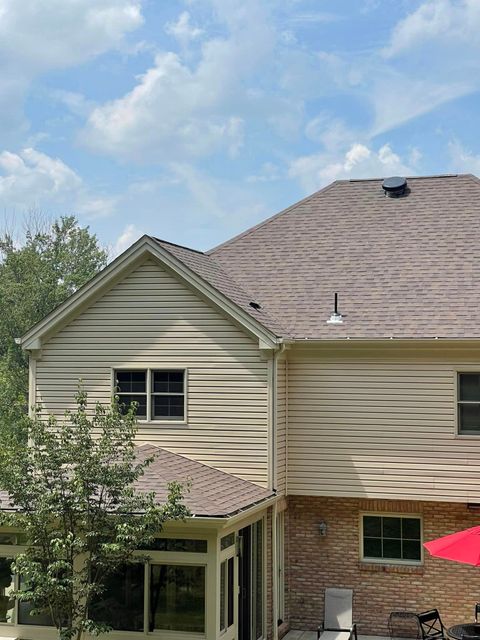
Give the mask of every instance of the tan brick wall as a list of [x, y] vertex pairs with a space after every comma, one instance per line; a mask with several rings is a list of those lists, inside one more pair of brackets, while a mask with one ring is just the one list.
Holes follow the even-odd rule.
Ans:
[[[424, 541], [429, 540], [480, 524], [480, 513], [469, 512], [465, 504], [309, 497], [295, 497], [288, 498], [288, 591], [290, 627], [300, 629], [314, 629], [323, 618], [323, 597], [325, 587], [344, 587], [354, 589], [354, 619], [358, 624], [359, 632], [365, 634], [388, 634], [387, 624], [389, 613], [394, 610], [409, 610], [418, 612], [435, 607], [439, 609], [444, 623], [447, 627], [460, 622], [472, 620], [474, 604], [480, 597], [480, 567], [472, 567], [430, 557], [426, 550], [424, 565], [420, 567], [364, 564], [359, 561], [359, 513], [366, 511], [421, 514], [423, 518]], [[320, 537], [317, 524], [323, 520], [328, 524], [327, 537]]]

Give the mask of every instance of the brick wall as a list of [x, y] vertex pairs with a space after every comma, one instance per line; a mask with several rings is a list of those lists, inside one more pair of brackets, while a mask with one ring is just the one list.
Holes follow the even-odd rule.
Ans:
[[[425, 564], [420, 567], [368, 564], [359, 562], [359, 514], [363, 511], [422, 514], [425, 541], [480, 524], [480, 513], [469, 512], [465, 504], [308, 497], [294, 497], [288, 498], [288, 555], [287, 562], [290, 629], [315, 629], [323, 617], [323, 596], [325, 587], [345, 587], [354, 589], [354, 617], [360, 633], [369, 634], [388, 635], [387, 621], [389, 613], [394, 610], [421, 611], [435, 607], [439, 609], [444, 623], [447, 627], [460, 622], [472, 620], [474, 604], [480, 597], [480, 567], [472, 567], [430, 557], [425, 550]], [[327, 536], [321, 538], [317, 525], [323, 520], [328, 524]]]

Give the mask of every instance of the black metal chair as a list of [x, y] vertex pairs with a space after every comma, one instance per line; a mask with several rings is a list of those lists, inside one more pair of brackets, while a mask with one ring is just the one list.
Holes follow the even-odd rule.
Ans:
[[391, 640], [397, 640], [404, 638], [420, 640], [422, 636], [418, 619], [418, 615], [414, 612], [402, 610], [392, 611], [389, 616], [388, 623], [389, 634]]
[[480, 612], [480, 604], [478, 601], [475, 605], [475, 623], [477, 623], [479, 622]]
[[477, 635], [471, 635], [465, 634], [462, 636], [462, 640], [479, 640], [479, 636]]
[[437, 609], [433, 609], [419, 614], [417, 614], [422, 640], [447, 640], [446, 630], [441, 620], [440, 615]]

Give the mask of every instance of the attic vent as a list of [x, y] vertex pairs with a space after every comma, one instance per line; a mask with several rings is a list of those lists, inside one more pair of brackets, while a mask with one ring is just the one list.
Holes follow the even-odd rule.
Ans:
[[261, 309], [261, 305], [259, 303], [252, 301], [249, 304], [253, 309], [257, 310], [257, 311]]
[[403, 177], [394, 176], [394, 177], [385, 178], [382, 184], [382, 187], [387, 197], [394, 198], [399, 197], [404, 195], [406, 190], [407, 184], [407, 180]]

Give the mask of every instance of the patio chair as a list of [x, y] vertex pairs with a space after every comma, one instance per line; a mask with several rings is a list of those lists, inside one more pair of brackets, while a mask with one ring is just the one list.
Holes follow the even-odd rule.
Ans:
[[441, 620], [440, 615], [437, 609], [433, 609], [422, 613], [417, 614], [421, 633], [422, 640], [447, 640], [447, 637], [444, 626]]
[[389, 616], [388, 623], [389, 634], [391, 640], [398, 640], [402, 638], [409, 639], [420, 640], [422, 636], [417, 614], [413, 612], [404, 610], [400, 610], [396, 611], [392, 611]]
[[325, 593], [324, 620], [317, 630], [317, 640], [321, 637], [324, 640], [358, 640], [356, 624], [353, 621], [353, 590], [340, 588], [326, 588]]

